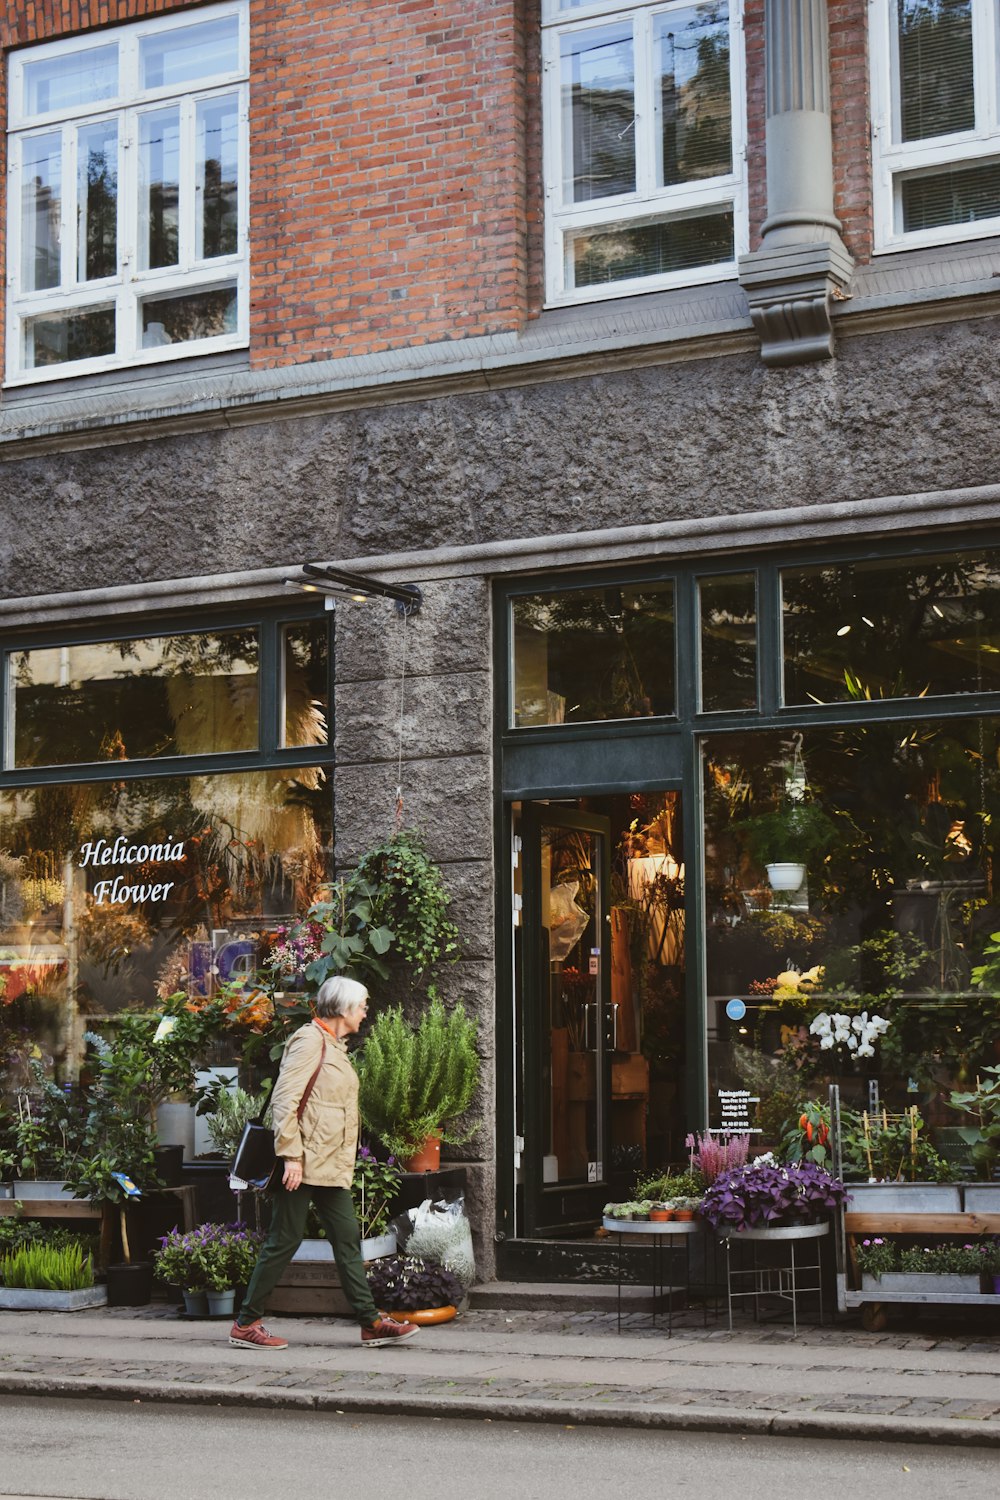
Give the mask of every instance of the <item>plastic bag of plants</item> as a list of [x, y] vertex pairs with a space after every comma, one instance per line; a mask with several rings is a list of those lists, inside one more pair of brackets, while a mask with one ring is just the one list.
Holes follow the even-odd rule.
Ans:
[[397, 1219], [397, 1241], [407, 1255], [437, 1262], [453, 1273], [467, 1290], [475, 1282], [475, 1266], [471, 1226], [464, 1209], [464, 1196], [449, 1202], [426, 1200]]

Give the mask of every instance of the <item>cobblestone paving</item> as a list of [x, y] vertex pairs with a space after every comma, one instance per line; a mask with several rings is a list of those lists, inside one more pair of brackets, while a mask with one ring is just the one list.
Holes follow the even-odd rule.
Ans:
[[[114, 1353], [83, 1358], [69, 1346], [65, 1354], [0, 1349], [0, 1379], [10, 1390], [20, 1376], [58, 1382], [71, 1381], [126, 1394], [131, 1384], [148, 1400], [153, 1387], [175, 1396], [202, 1389], [219, 1391], [219, 1399], [237, 1399], [240, 1392], [274, 1392], [276, 1401], [294, 1395], [307, 1402], [378, 1400], [455, 1402], [499, 1402], [581, 1410], [615, 1409], [754, 1413], [766, 1418], [780, 1414], [853, 1415], [919, 1424], [929, 1422], [1000, 1423], [1000, 1378], [996, 1401], [932, 1395], [935, 1370], [926, 1357], [934, 1352], [995, 1356], [1000, 1374], [1000, 1321], [984, 1332], [982, 1318], [957, 1327], [954, 1320], [922, 1317], [873, 1335], [846, 1321], [821, 1328], [802, 1325], [794, 1342], [791, 1327], [744, 1321], [731, 1332], [724, 1324], [703, 1325], [700, 1310], [674, 1319], [674, 1334], [683, 1336], [685, 1350], [699, 1342], [739, 1346], [751, 1387], [755, 1362], [748, 1351], [768, 1349], [768, 1369], [775, 1369], [774, 1347], [795, 1345], [796, 1371], [784, 1392], [723, 1389], [713, 1382], [711, 1364], [690, 1348], [690, 1359], [663, 1365], [643, 1354], [629, 1370], [626, 1345], [617, 1341], [617, 1317], [612, 1313], [473, 1310], [455, 1327], [463, 1333], [462, 1350], [467, 1355], [471, 1346], [490, 1359], [490, 1335], [514, 1335], [518, 1359], [524, 1361], [524, 1377], [448, 1374], [449, 1347], [440, 1346], [442, 1374], [406, 1373], [404, 1356], [399, 1371], [339, 1370], [314, 1362], [291, 1371], [219, 1349], [219, 1358], [183, 1359], [184, 1344], [156, 1335], [155, 1325], [162, 1320], [178, 1321], [175, 1308], [158, 1304], [146, 1309], [100, 1310], [101, 1322], [142, 1322], [149, 1330], [129, 1359], [127, 1337], [112, 1340]], [[532, 1336], [548, 1335], [539, 1357], [551, 1363], [553, 1334], [565, 1339], [566, 1379], [534, 1378]], [[583, 1336], [607, 1338], [607, 1357], [617, 1362], [610, 1380], [590, 1352], [584, 1365], [573, 1352], [573, 1342]], [[872, 1394], [851, 1395], [851, 1373], [864, 1368], [863, 1351], [879, 1351], [879, 1379], [867, 1381]], [[665, 1340], [664, 1322], [654, 1328], [647, 1314], [632, 1314], [621, 1321], [630, 1338]], [[893, 1376], [927, 1376], [927, 1394], [893, 1394]], [[330, 1328], [326, 1319], [298, 1319], [295, 1326], [317, 1330]], [[511, 1359], [509, 1338], [497, 1344], [498, 1358]], [[802, 1365], [801, 1350], [816, 1349], [816, 1362]], [[148, 1340], [158, 1338], [163, 1358], [151, 1356]], [[83, 1331], [90, 1314], [79, 1313], [73, 1326]], [[669, 1378], [669, 1384], [649, 1383], [654, 1372]], [[582, 1379], [592, 1369], [598, 1379]], [[885, 1362], [890, 1350], [899, 1358]]]

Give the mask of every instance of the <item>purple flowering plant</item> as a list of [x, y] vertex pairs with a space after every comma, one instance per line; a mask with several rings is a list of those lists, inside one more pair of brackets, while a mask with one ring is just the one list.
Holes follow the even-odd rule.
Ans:
[[462, 1287], [454, 1273], [434, 1261], [402, 1256], [377, 1259], [365, 1268], [373, 1297], [380, 1309], [391, 1312], [405, 1312], [444, 1306], [457, 1306], [463, 1295]]
[[187, 1291], [220, 1291], [247, 1284], [254, 1268], [264, 1236], [244, 1223], [206, 1223], [191, 1231], [182, 1232], [176, 1227], [160, 1240], [160, 1249], [154, 1252], [154, 1266], [158, 1279]]
[[384, 1161], [379, 1161], [367, 1146], [363, 1145], [358, 1150], [352, 1184], [352, 1191], [362, 1238], [371, 1238], [385, 1233], [388, 1226], [390, 1208], [401, 1183], [401, 1169], [395, 1157], [391, 1155]]
[[814, 1162], [778, 1164], [763, 1159], [723, 1173], [706, 1189], [701, 1208], [702, 1215], [717, 1229], [737, 1230], [811, 1222], [841, 1205], [846, 1200], [846, 1189], [841, 1181]]

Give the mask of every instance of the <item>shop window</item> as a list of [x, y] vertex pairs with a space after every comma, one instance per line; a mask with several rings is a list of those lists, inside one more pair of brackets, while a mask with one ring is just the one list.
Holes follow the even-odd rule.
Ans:
[[675, 710], [674, 628], [674, 587], [669, 582], [548, 592], [516, 597], [512, 602], [514, 671], [513, 722], [515, 727], [567, 724], [674, 714]]
[[[256, 628], [214, 632], [199, 632], [40, 648], [8, 653], [8, 695], [14, 768], [35, 766], [256, 750], [259, 739], [259, 646]], [[302, 693], [301, 668], [288, 678], [294, 693]], [[308, 738], [294, 743], [321, 743]]]
[[746, 573], [700, 579], [698, 586], [700, 625], [701, 710], [708, 712], [755, 708], [757, 703], [757, 619], [755, 574]]
[[742, 35], [738, 5], [719, 0], [621, 7], [606, 0], [579, 5], [575, 0], [547, 0], [543, 9], [545, 170], [547, 217], [547, 293], [550, 301], [590, 299], [735, 276], [737, 256], [748, 248], [745, 173]]
[[939, 243], [1000, 233], [1000, 68], [998, 64], [996, 0], [879, 0], [874, 9], [871, 45], [876, 249], [894, 249], [908, 244]]
[[328, 743], [329, 677], [328, 629], [325, 619], [286, 626], [283, 631], [284, 731], [283, 744], [287, 747], [300, 747]]
[[784, 702], [798, 704], [995, 691], [1000, 689], [1000, 551], [991, 550], [885, 561], [840, 563], [782, 570]]
[[[747, 1128], [774, 1145], [796, 1122], [806, 1100], [825, 1104], [829, 1082], [839, 1082], [847, 1109], [896, 1113], [915, 1105], [920, 1119], [919, 1173], [935, 1175], [969, 1166], [958, 1129], [969, 1122], [950, 1106], [950, 1095], [995, 1062], [1000, 1041], [1000, 993], [994, 961], [983, 969], [1000, 916], [994, 873], [1000, 866], [1000, 727], [996, 721], [972, 717], [815, 727], [792, 737], [776, 732], [710, 736], [705, 745], [706, 964], [710, 1069], [709, 1122], [713, 1128]], [[902, 1143], [897, 1163], [880, 1164], [879, 1176], [913, 1175], [908, 1143]], [[858, 1158], [851, 1169], [866, 1178], [872, 1171]]]
[[151, 18], [108, 32], [63, 40], [11, 53], [9, 82], [9, 300], [8, 381], [37, 380], [236, 346], [247, 342], [247, 7], [240, 3]]
[[0, 791], [0, 1092], [27, 1086], [26, 1059], [39, 1056], [64, 1081], [74, 1080], [82, 1058], [85, 1031], [125, 1006], [149, 1006], [183, 988], [195, 1003], [220, 983], [252, 971], [261, 934], [292, 914], [306, 910], [329, 873], [328, 854], [332, 839], [327, 771], [316, 766], [191, 776], [40, 785]]

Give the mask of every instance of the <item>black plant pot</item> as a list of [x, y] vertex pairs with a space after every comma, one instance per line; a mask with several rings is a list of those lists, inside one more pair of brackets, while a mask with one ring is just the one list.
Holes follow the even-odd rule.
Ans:
[[135, 1262], [107, 1266], [107, 1290], [109, 1306], [128, 1307], [146, 1306], [152, 1300], [153, 1266], [151, 1262]]
[[162, 1145], [154, 1148], [155, 1171], [166, 1187], [179, 1187], [182, 1183], [184, 1149], [182, 1145]]

